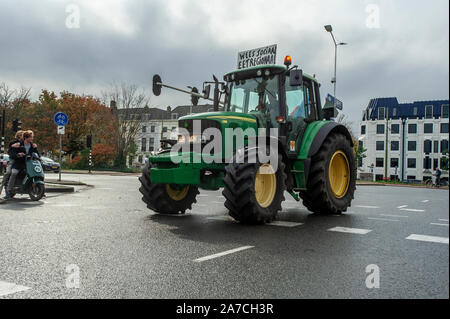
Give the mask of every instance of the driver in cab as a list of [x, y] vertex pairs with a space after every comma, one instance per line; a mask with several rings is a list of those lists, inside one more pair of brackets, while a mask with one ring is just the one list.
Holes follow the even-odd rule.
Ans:
[[26, 169], [26, 156], [35, 153], [39, 155], [39, 153], [37, 149], [36, 144], [33, 144], [33, 132], [31, 130], [23, 132], [23, 141], [20, 142], [20, 146], [16, 148], [10, 148], [9, 154], [11, 159], [14, 160], [11, 171], [11, 175], [8, 184], [7, 189], [7, 193], [5, 199], [11, 198], [13, 196], [9, 195], [13, 192], [13, 186], [14, 188], [16, 178], [20, 171]]

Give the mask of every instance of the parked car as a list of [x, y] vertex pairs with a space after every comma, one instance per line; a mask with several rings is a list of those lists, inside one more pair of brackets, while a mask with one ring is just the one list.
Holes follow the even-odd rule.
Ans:
[[41, 156], [42, 164], [44, 171], [52, 171], [56, 173], [59, 173], [60, 169], [60, 164], [47, 157]]
[[3, 160], [0, 160], [0, 169], [3, 171], [1, 172], [6, 172], [7, 165], [9, 161], [9, 155], [5, 154], [3, 156]]

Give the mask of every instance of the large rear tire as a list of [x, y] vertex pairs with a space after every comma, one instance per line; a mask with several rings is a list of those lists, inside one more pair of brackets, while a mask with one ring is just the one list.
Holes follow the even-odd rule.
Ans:
[[146, 203], [148, 208], [158, 213], [171, 214], [185, 213], [186, 209], [192, 209], [192, 204], [196, 202], [196, 195], [199, 194], [198, 187], [191, 185], [179, 185], [152, 183], [151, 180], [149, 170], [154, 164], [148, 163], [142, 171], [142, 175], [139, 179], [141, 183], [139, 190], [143, 195], [142, 200]]
[[354, 193], [356, 186], [356, 174], [355, 159], [350, 140], [342, 134], [338, 133], [332, 133], [326, 139], [318, 152], [311, 160], [311, 165], [307, 185], [307, 190], [299, 192], [305, 207], [309, 210], [315, 213], [322, 214], [340, 214], [346, 211], [351, 206], [351, 202], [354, 197]]
[[229, 215], [241, 223], [252, 224], [258, 224], [271, 222], [275, 219], [277, 214], [281, 209], [281, 204], [284, 200], [284, 191], [286, 188], [286, 175], [284, 171], [285, 166], [279, 155], [278, 166], [276, 172], [269, 163], [231, 163], [227, 166], [224, 181], [224, 189], [222, 193], [226, 199], [225, 205], [229, 210]]

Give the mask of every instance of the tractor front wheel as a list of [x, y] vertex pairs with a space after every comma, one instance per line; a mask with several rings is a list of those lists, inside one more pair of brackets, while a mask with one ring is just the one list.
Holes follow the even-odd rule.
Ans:
[[226, 199], [225, 205], [229, 210], [229, 214], [235, 219], [240, 222], [250, 224], [258, 224], [270, 222], [275, 219], [277, 212], [281, 210], [281, 204], [284, 199], [284, 195], [286, 176], [284, 171], [285, 167], [280, 155], [277, 170], [270, 163], [230, 163], [226, 169], [226, 174], [224, 180], [224, 187], [223, 194]]
[[304, 206], [310, 211], [321, 214], [340, 214], [346, 211], [351, 204], [356, 186], [356, 173], [355, 160], [351, 143], [347, 137], [338, 133], [333, 133], [327, 137], [317, 154], [312, 157], [310, 171], [307, 183], [307, 190], [300, 193]]
[[142, 200], [146, 203], [148, 208], [156, 212], [166, 214], [173, 214], [184, 213], [188, 209], [192, 209], [192, 204], [196, 202], [196, 195], [199, 194], [198, 187], [191, 185], [164, 184], [154, 183], [151, 182], [150, 173], [150, 169], [154, 164], [148, 163], [142, 171], [142, 175], [139, 179], [141, 183], [139, 190], [143, 195]]

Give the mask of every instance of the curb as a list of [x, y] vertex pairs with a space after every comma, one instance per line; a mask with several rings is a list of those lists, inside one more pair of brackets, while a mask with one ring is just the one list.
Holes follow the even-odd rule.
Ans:
[[48, 193], [70, 193], [75, 192], [75, 188], [74, 187], [64, 186], [59, 186], [49, 185], [48, 187], [46, 183], [45, 192]]

